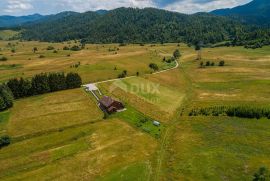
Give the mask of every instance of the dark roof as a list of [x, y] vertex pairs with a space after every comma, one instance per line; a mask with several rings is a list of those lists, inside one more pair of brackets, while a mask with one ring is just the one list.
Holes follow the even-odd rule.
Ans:
[[98, 101], [104, 106], [107, 107], [107, 108], [111, 106], [111, 105], [114, 101], [111, 97], [105, 96], [103, 97]]

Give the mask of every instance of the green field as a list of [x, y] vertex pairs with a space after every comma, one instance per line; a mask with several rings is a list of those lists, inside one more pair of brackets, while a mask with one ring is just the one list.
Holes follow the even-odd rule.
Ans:
[[[67, 42], [63, 43], [21, 42], [11, 41], [9, 46], [7, 41], [0, 41], [0, 56], [5, 56], [9, 59], [0, 63], [0, 81], [3, 82], [13, 77], [30, 77], [37, 73], [58, 71], [69, 72], [78, 72], [86, 83], [116, 78], [123, 70], [127, 70], [128, 76], [132, 76], [139, 72], [139, 76], [97, 84], [103, 94], [108, 95], [123, 102], [128, 110], [105, 117], [97, 106], [97, 102], [93, 96], [82, 89], [67, 90], [16, 100], [12, 109], [0, 113], [0, 135], [9, 135], [11, 139], [11, 145], [0, 149], [0, 180], [96, 180], [100, 181], [119, 180], [157, 181], [162, 180], [252, 180], [252, 176], [260, 167], [264, 166], [270, 169], [270, 142], [270, 120], [265, 118], [260, 120], [219, 116], [200, 116], [194, 117], [188, 116], [191, 109], [215, 106], [235, 106], [248, 105], [270, 108], [270, 47], [264, 47], [260, 49], [246, 49], [239, 47], [203, 48], [202, 53], [202, 60], [196, 60], [197, 54], [193, 47], [182, 44], [178, 48], [177, 44], [135, 45], [120, 46], [116, 44], [96, 45], [86, 45], [86, 49], [76, 52], [63, 50], [63, 46], [73, 46], [76, 42]], [[170, 57], [175, 49], [180, 49], [182, 55], [180, 59], [178, 68], [157, 74], [153, 74], [152, 70], [147, 66], [151, 63], [156, 63], [161, 70], [173, 67], [175, 63], [168, 64], [162, 61], [163, 57]], [[200, 67], [200, 61], [207, 62], [214, 62], [215, 66]], [[57, 53], [46, 49], [50, 44], [57, 49]], [[162, 122], [160, 127], [152, 125], [154, 120]], [[225, 66], [217, 66], [221, 60], [225, 60]], [[80, 62], [79, 68], [70, 67]], [[39, 48], [36, 53], [32, 52], [33, 47]], [[11, 52], [12, 47], [16, 49], [15, 53]], [[45, 58], [38, 58], [43, 54]]]

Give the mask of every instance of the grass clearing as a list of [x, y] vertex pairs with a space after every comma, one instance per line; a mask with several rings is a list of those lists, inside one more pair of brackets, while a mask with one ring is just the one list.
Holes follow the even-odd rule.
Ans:
[[81, 89], [70, 90], [62, 91], [54, 93], [46, 94], [23, 99], [16, 101], [14, 106], [11, 110], [10, 120], [7, 127], [9, 135], [13, 137], [18, 137], [25, 136], [29, 134], [33, 134], [61, 128], [84, 123], [96, 121], [102, 119], [103, 113], [99, 110], [94, 101], [91, 100], [85, 92]]
[[164, 130], [164, 125], [158, 126], [153, 125], [153, 122], [154, 120], [148, 117], [147, 117], [135, 109], [130, 106], [126, 106], [127, 110], [123, 112], [118, 113], [111, 116], [111, 117], [115, 117], [126, 121], [135, 127], [136, 127], [145, 132], [156, 138], [160, 138], [163, 130]]
[[149, 173], [150, 171], [148, 167], [149, 167], [147, 163], [137, 163], [126, 167], [115, 170], [101, 178], [97, 179], [97, 181], [116, 181], [114, 180], [128, 181], [132, 180], [133, 181], [147, 181], [149, 178]]
[[[1, 155], [0, 160], [1, 164], [0, 175], [1, 180], [30, 180], [28, 179], [49, 180], [53, 179], [60, 180], [91, 180], [109, 174], [113, 170], [119, 168], [123, 168], [143, 160], [148, 160], [155, 151], [157, 144], [155, 139], [148, 135], [137, 131], [126, 123], [115, 119], [103, 121], [67, 129], [49, 134], [15, 143], [10, 146], [0, 150]], [[24, 154], [14, 154], [20, 150]], [[32, 147], [27, 146], [31, 143]]]
[[9, 111], [3, 111], [5, 112], [0, 112], [0, 136], [3, 135], [5, 135], [6, 131], [6, 127], [9, 119], [10, 113]]
[[253, 175], [259, 167], [270, 164], [269, 153], [270, 155], [269, 142], [270, 135], [269, 132], [270, 122], [266, 119], [262, 119], [258, 120], [254, 119], [246, 119], [219, 117], [192, 117], [183, 119], [176, 126], [173, 133], [168, 156], [167, 169], [167, 178], [179, 180], [252, 180]]

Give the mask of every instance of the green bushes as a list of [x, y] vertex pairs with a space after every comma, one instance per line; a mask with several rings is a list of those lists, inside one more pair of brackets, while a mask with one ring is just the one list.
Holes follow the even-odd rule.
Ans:
[[54, 50], [55, 48], [53, 46], [49, 46], [48, 45], [47, 50]]
[[76, 45], [73, 46], [69, 49], [72, 51], [80, 51], [81, 49], [82, 48]]
[[270, 175], [269, 170], [265, 167], [261, 167], [253, 176], [253, 181], [266, 181], [270, 180]]
[[32, 96], [33, 95], [37, 95], [52, 92], [63, 90], [67, 89], [78, 88], [81, 86], [82, 82], [81, 77], [76, 73], [69, 73], [66, 75], [63, 73], [51, 73], [47, 74], [40, 74], [36, 75], [30, 80], [26, 80], [22, 78], [18, 79], [12, 79], [7, 82], [7, 85], [13, 94], [15, 99]]
[[[203, 61], [201, 61], [200, 64], [200, 68], [203, 68], [212, 66], [212, 67], [216, 65], [215, 62], [206, 61], [205, 65]], [[219, 62], [218, 66], [224, 66], [225, 64], [225, 60], [224, 62], [223, 60]]]
[[8, 60], [7, 57], [3, 56], [1, 58], [0, 56], [0, 61], [7, 61]]
[[10, 89], [5, 85], [0, 85], [0, 111], [2, 111], [9, 108], [13, 106], [13, 95]]
[[4, 147], [9, 145], [10, 143], [10, 137], [8, 136], [4, 136], [0, 137], [0, 149]]
[[149, 69], [150, 68], [155, 71], [158, 71], [159, 69], [158, 65], [154, 63], [150, 63], [149, 65]]
[[201, 115], [206, 116], [218, 116], [223, 115], [231, 117], [250, 118], [254, 118], [259, 119], [264, 117], [270, 119], [270, 109], [268, 108], [257, 107], [243, 106], [216, 106], [212, 107], [202, 108], [193, 109], [190, 111], [189, 116], [197, 116]]
[[127, 71], [125, 70], [120, 74], [119, 73], [118, 78], [125, 78], [127, 75]]

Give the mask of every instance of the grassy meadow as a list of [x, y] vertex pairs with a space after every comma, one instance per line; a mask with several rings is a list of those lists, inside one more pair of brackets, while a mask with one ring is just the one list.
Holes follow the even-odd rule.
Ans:
[[[174, 63], [167, 63], [162, 61], [163, 57], [167, 57], [171, 56], [174, 50], [172, 49], [162, 49], [161, 45], [153, 46], [148, 45], [146, 46], [135, 45], [119, 46], [118, 44], [98, 45], [86, 45], [85, 49], [79, 51], [63, 50], [64, 47], [71, 47], [79, 44], [75, 42], [55, 43], [7, 41], [0, 41], [0, 57], [5, 56], [9, 60], [0, 62], [0, 81], [4, 81], [16, 77], [30, 77], [36, 74], [44, 72], [76, 72], [80, 74], [84, 83], [93, 82], [110, 79], [117, 78], [119, 74], [126, 70], [129, 76], [134, 75], [138, 72], [141, 74], [150, 73], [151, 69], [147, 66], [151, 63], [156, 63], [160, 69], [166, 69], [174, 66]], [[46, 50], [50, 45], [56, 49], [54, 50]], [[35, 52], [32, 51], [35, 46], [39, 50]], [[78, 68], [73, 67], [77, 64], [79, 64]], [[15, 49], [15, 53], [10, 52]], [[42, 58], [39, 56], [45, 56]]]
[[[193, 48], [183, 44], [134, 45], [121, 46], [117, 44], [95, 45], [86, 45], [85, 49], [80, 51], [63, 50], [63, 46], [73, 46], [76, 42], [54, 43], [9, 41], [0, 41], [0, 56], [6, 56], [9, 60], [0, 62], [0, 81], [4, 82], [10, 78], [17, 77], [30, 77], [37, 73], [58, 71], [63, 72], [78, 72], [82, 77], [84, 83], [93, 82], [116, 78], [123, 70], [127, 70], [129, 78], [97, 84], [103, 94], [111, 96], [123, 102], [128, 110], [107, 117], [98, 109], [97, 102], [93, 96], [82, 89], [68, 90], [16, 100], [13, 108], [0, 113], [0, 135], [11, 135], [11, 145], [0, 149], [0, 180], [95, 180], [99, 181], [128, 180], [148, 181], [173, 180], [252, 180], [252, 176], [260, 167], [265, 166], [270, 169], [269, 119], [248, 119], [219, 116], [215, 117], [205, 116], [192, 117], [188, 116], [190, 109], [217, 106], [233, 106], [250, 105], [270, 108], [270, 47], [264, 47], [260, 49], [247, 49], [240, 47], [202, 48], [202, 60], [196, 60], [198, 54]], [[162, 61], [164, 56], [169, 58], [176, 49], [180, 49], [182, 55], [179, 61], [179, 68], [156, 74], [147, 66], [151, 63], [156, 63], [161, 70], [173, 67], [175, 63], [167, 63]], [[206, 61], [214, 62], [214, 66], [201, 66], [201, 61], [205, 65]], [[161, 126], [157, 127], [152, 124], [154, 120], [161, 121]], [[53, 45], [57, 53], [46, 48]], [[221, 60], [225, 61], [225, 66], [218, 66]], [[33, 46], [39, 49], [35, 54], [32, 50]], [[10, 51], [15, 48], [15, 54]], [[79, 61], [79, 66], [74, 68]], [[38, 57], [44, 54], [44, 58]], [[141, 73], [137, 77], [136, 72]]]

